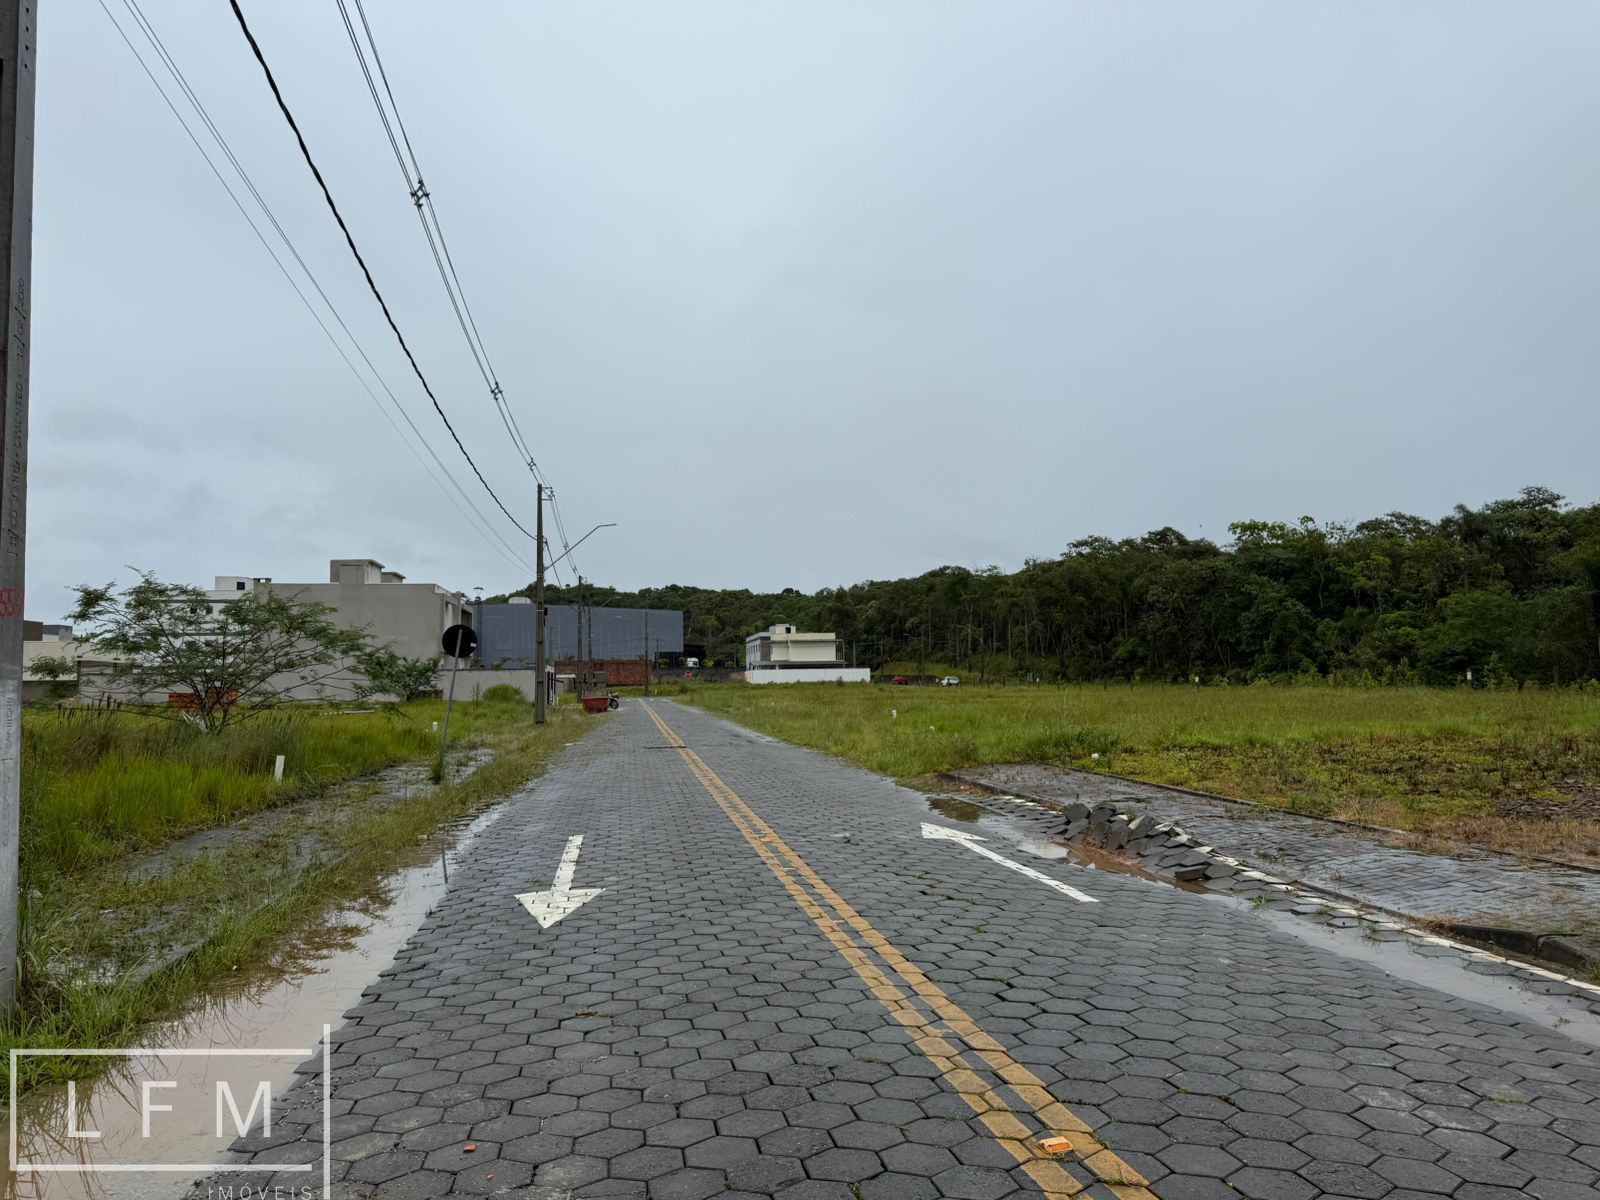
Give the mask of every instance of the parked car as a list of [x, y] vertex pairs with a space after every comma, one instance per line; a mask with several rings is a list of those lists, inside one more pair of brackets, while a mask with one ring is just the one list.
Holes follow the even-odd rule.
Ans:
[[953, 676], [944, 676], [939, 681], [939, 685], [943, 687], [958, 686], [960, 683], [960, 678]]
[[894, 685], [910, 685], [910, 680], [908, 676], [898, 675], [892, 678], [891, 683]]

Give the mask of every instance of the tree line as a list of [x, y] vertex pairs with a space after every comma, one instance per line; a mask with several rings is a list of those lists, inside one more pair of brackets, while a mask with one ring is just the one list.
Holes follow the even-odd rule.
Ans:
[[[846, 660], [869, 666], [949, 666], [980, 679], [1247, 681], [1316, 676], [1404, 683], [1486, 682], [1566, 684], [1600, 678], [1600, 503], [1575, 508], [1550, 489], [1528, 486], [1517, 496], [1470, 508], [1460, 505], [1438, 521], [1396, 512], [1355, 524], [1257, 521], [1233, 523], [1226, 546], [1164, 528], [1136, 538], [1083, 537], [1052, 558], [1029, 559], [1018, 572], [945, 566], [913, 578], [865, 582], [806, 594], [790, 587], [777, 594], [676, 585], [628, 592], [594, 586], [589, 602], [682, 609], [686, 643], [704, 645], [710, 661], [739, 665], [746, 635], [778, 622], [838, 633]], [[578, 603], [577, 589], [546, 588], [550, 603]]]

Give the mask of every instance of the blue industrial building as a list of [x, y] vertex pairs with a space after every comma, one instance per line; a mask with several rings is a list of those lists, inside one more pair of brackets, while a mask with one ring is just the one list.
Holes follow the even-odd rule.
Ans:
[[[593, 622], [592, 640], [585, 634], [595, 660], [648, 658], [653, 662], [670, 655], [683, 654], [683, 613], [678, 610], [635, 609], [598, 606], [586, 610]], [[473, 622], [480, 639], [476, 657], [486, 666], [533, 667], [536, 655], [536, 606], [519, 597], [508, 603], [476, 605]], [[546, 662], [578, 658], [579, 607], [574, 605], [547, 605]]]

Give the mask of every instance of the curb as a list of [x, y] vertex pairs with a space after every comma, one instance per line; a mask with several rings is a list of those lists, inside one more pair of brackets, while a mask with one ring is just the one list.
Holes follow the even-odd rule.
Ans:
[[[1136, 811], [1129, 813], [1109, 803], [1060, 802], [979, 782], [941, 771], [938, 778], [972, 788], [998, 799], [1007, 799], [1061, 814], [1066, 822], [1054, 835], [1067, 841], [1087, 843], [1134, 859], [1144, 873], [1188, 886], [1199, 886], [1272, 907], [1292, 909], [1332, 899], [1335, 924], [1371, 919], [1372, 912], [1415, 924], [1438, 926], [1463, 939], [1487, 943], [1578, 972], [1600, 970], [1600, 956], [1567, 934], [1478, 925], [1424, 918], [1374, 905], [1358, 897], [1272, 876], [1202, 843], [1175, 823], [1158, 821]], [[1377, 926], [1428, 938], [1429, 931], [1378, 921]], [[1572, 985], [1600, 994], [1600, 985], [1568, 978]]]

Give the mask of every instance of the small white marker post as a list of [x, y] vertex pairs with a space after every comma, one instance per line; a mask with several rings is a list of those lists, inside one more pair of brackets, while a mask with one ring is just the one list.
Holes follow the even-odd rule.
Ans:
[[985, 846], [979, 844], [983, 839], [977, 835], [960, 830], [925, 822], [921, 824], [922, 838], [955, 842], [995, 862], [1081, 902], [1096, 903], [1096, 899], [1062, 882], [1029, 867], [1006, 858]]
[[281, 754], [276, 756], [274, 772], [274, 780], [278, 783], [282, 782], [285, 764], [285, 756]]

